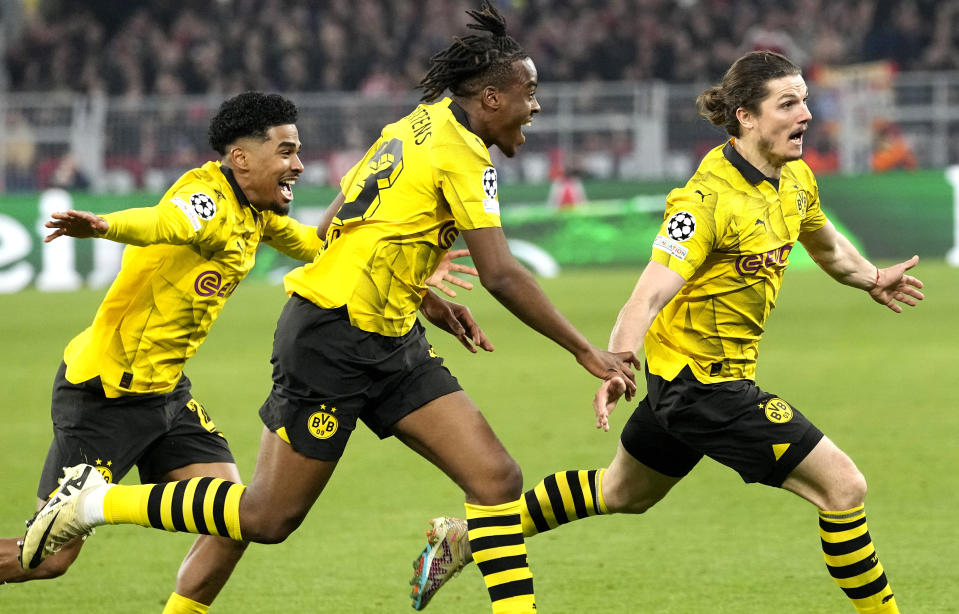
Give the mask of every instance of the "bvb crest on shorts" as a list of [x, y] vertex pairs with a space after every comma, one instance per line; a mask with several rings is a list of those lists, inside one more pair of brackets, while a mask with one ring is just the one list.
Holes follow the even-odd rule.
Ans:
[[113, 463], [112, 460], [105, 460], [98, 458], [95, 461], [95, 467], [107, 483], [113, 483], [113, 476], [111, 468]]
[[338, 419], [333, 415], [336, 411], [336, 407], [331, 407], [328, 412], [326, 404], [320, 404], [321, 411], [313, 413], [308, 419], [307, 424], [307, 428], [311, 435], [319, 439], [326, 439], [335, 434], [338, 428]]
[[789, 404], [783, 400], [777, 397], [773, 397], [760, 404], [760, 408], [764, 410], [767, 418], [771, 422], [779, 424], [789, 422], [793, 416], [793, 410]]

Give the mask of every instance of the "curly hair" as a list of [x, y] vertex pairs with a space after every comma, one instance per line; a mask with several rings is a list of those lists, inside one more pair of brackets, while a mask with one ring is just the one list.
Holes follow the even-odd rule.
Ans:
[[801, 68], [781, 54], [769, 51], [753, 51], [735, 61], [725, 74], [720, 85], [709, 88], [698, 96], [696, 103], [699, 114], [715, 125], [724, 127], [729, 136], [740, 137], [740, 124], [735, 112], [741, 107], [758, 114], [760, 102], [769, 94], [767, 85], [768, 81], [787, 76], [801, 74]]
[[208, 136], [210, 146], [221, 155], [225, 155], [227, 146], [243, 137], [255, 137], [266, 140], [266, 133], [271, 127], [296, 123], [298, 111], [294, 103], [279, 95], [250, 91], [235, 96], [223, 102], [210, 122]]
[[518, 43], [506, 33], [506, 21], [489, 2], [484, 2], [479, 10], [466, 11], [477, 22], [466, 25], [471, 29], [489, 33], [488, 35], [469, 35], [463, 38], [455, 37], [448, 47], [431, 57], [429, 70], [418, 86], [424, 93], [420, 99], [424, 102], [434, 102], [448, 89], [456, 96], [471, 96], [486, 84], [503, 85], [509, 82], [513, 62], [529, 56]]

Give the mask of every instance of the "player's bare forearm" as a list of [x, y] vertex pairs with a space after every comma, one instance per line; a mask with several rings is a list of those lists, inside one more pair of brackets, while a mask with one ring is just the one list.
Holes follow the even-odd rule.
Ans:
[[638, 351], [649, 328], [658, 314], [685, 284], [685, 280], [677, 273], [657, 262], [651, 261], [647, 265], [637, 282], [631, 295], [619, 313], [611, 334], [609, 344], [610, 351]]

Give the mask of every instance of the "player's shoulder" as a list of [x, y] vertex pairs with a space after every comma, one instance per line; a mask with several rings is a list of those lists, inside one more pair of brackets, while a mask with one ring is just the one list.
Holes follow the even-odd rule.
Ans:
[[180, 209], [188, 216], [196, 228], [201, 221], [208, 221], [229, 208], [236, 198], [231, 187], [218, 162], [208, 162], [200, 167], [187, 171], [173, 184], [164, 197], [163, 201], [173, 205]]
[[783, 176], [791, 179], [796, 183], [807, 189], [815, 188], [817, 184], [813, 171], [804, 160], [798, 159], [786, 163], [783, 168]]
[[452, 157], [456, 159], [490, 165], [491, 160], [489, 151], [482, 139], [469, 129], [469, 125], [465, 115], [448, 97], [438, 102], [428, 105], [421, 105], [429, 110], [434, 126], [432, 149], [435, 153]]

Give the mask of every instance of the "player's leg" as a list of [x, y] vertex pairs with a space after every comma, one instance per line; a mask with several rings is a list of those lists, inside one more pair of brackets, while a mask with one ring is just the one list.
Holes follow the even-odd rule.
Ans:
[[[247, 543], [220, 537], [201, 535], [196, 540], [181, 564], [177, 574], [175, 591], [170, 595], [163, 614], [201, 614], [206, 612], [229, 578], [246, 549]], [[177, 481], [206, 476], [219, 478], [238, 483], [242, 481], [235, 463], [195, 463], [171, 471], [162, 476], [161, 481]]]
[[824, 437], [785, 479], [781, 487], [815, 504], [819, 510], [820, 536], [827, 568], [835, 581], [851, 601], [856, 610], [863, 614], [899, 614], [896, 602], [868, 531], [864, 507], [866, 481], [851, 459], [828, 438]]
[[[56, 578], [64, 574], [77, 557], [84, 542], [84, 539], [77, 539], [68, 543], [55, 555], [48, 558], [38, 567], [30, 571], [24, 570], [19, 561], [20, 548], [19, 544], [23, 537], [15, 538], [0, 538], [0, 584], [25, 582], [25, 581]], [[43, 499], [38, 499], [36, 509], [40, 510], [47, 501]]]
[[393, 427], [394, 434], [407, 445], [438, 467], [463, 489], [466, 496], [466, 514], [469, 541], [473, 555], [484, 577], [494, 613], [534, 613], [535, 609], [532, 575], [528, 566], [519, 512], [519, 498], [522, 487], [522, 474], [517, 464], [507, 452], [475, 405], [463, 391], [457, 391], [433, 400], [399, 420]]

